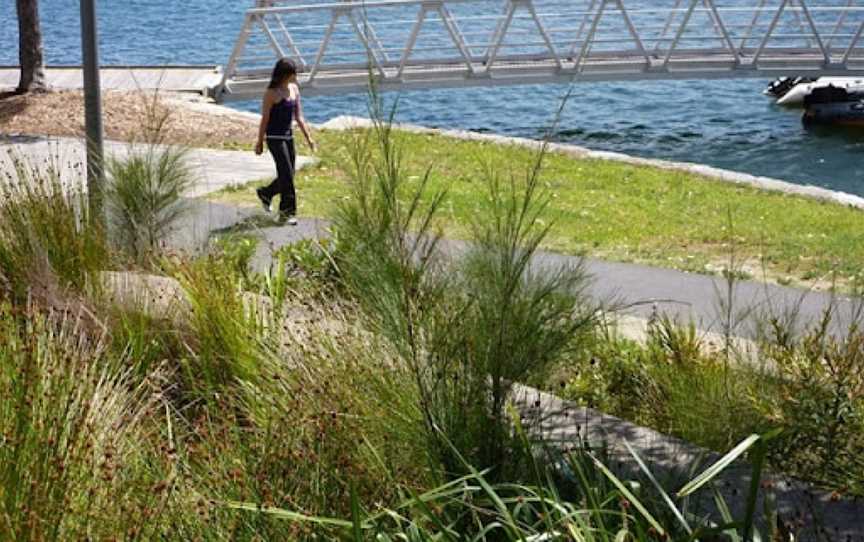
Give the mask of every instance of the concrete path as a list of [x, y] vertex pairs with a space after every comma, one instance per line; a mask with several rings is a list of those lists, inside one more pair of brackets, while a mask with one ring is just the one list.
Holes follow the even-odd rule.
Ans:
[[[249, 151], [238, 151], [191, 148], [188, 152], [188, 160], [196, 178], [196, 184], [185, 196], [195, 198], [233, 186], [241, 186], [253, 181], [274, 177], [276, 173], [272, 158], [266, 153], [260, 157]], [[8, 158], [10, 152], [24, 158], [37, 165], [49, 162], [64, 164], [71, 166], [84, 164], [86, 153], [83, 140], [74, 138], [53, 138], [22, 136], [0, 136], [0, 172], [9, 167]], [[107, 156], [123, 157], [142, 147], [108, 140], [105, 144], [105, 151]], [[298, 171], [317, 162], [315, 158], [299, 156], [297, 160]], [[73, 168], [61, 168], [68, 180], [81, 178], [80, 173]]]
[[[545, 252], [540, 252], [533, 261], [537, 269], [582, 265], [591, 277], [588, 293], [592, 298], [621, 313], [644, 321], [655, 313], [669, 315], [683, 324], [693, 322], [700, 331], [715, 336], [725, 333], [730, 313], [724, 310], [730, 296], [727, 283], [720, 277], [626, 263], [610, 262]], [[759, 322], [770, 316], [786, 319], [798, 329], [821, 318], [824, 311], [832, 307], [835, 315], [833, 330], [841, 336], [852, 320], [860, 300], [818, 292], [767, 284], [755, 281], [737, 281], [731, 291], [731, 335], [744, 338], [757, 338]], [[272, 249], [303, 239], [328, 237], [328, 221], [301, 218], [298, 226], [263, 228], [257, 230], [263, 241], [259, 246], [253, 264], [261, 271], [269, 266]], [[464, 242], [446, 240], [443, 245], [446, 253], [457, 254], [468, 249]], [[214, 213], [237, 213], [228, 206]]]
[[[217, 66], [118, 66], [116, 67], [103, 67], [100, 71], [100, 81], [102, 89], [119, 90], [161, 90], [166, 91], [204, 93], [221, 82], [222, 78], [221, 68]], [[83, 89], [83, 77], [81, 68], [76, 66], [49, 67], [45, 68], [48, 85], [55, 89]], [[0, 66], [0, 89], [17, 87], [20, 75], [18, 66]]]
[[[188, 159], [196, 179], [195, 184], [185, 195], [188, 210], [174, 227], [165, 243], [176, 250], [193, 251], [206, 247], [213, 231], [228, 228], [253, 216], [261, 214], [261, 210], [224, 205], [205, 200], [201, 197], [234, 186], [243, 186], [250, 182], [274, 177], [276, 173], [272, 158], [267, 154], [259, 156], [247, 151], [234, 151], [193, 148], [188, 152]], [[49, 164], [57, 165], [63, 182], [71, 184], [83, 182], [83, 164], [85, 160], [85, 148], [83, 140], [74, 138], [54, 138], [23, 136], [9, 136], [0, 134], [0, 179], [13, 168], [12, 160], [20, 158], [39, 168]], [[107, 141], [105, 145], [106, 156], [126, 157], [135, 147], [123, 142]], [[298, 155], [297, 162], [298, 170], [314, 165], [318, 159]]]

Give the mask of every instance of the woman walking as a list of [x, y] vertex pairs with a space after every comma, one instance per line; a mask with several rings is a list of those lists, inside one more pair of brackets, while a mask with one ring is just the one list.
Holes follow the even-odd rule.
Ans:
[[296, 121], [312, 151], [316, 151], [316, 144], [312, 138], [303, 114], [295, 64], [290, 59], [284, 58], [277, 61], [269, 84], [262, 101], [262, 116], [255, 152], [259, 155], [263, 153], [265, 138], [268, 149], [276, 164], [277, 178], [267, 186], [256, 190], [257, 194], [265, 210], [269, 213], [272, 200], [276, 194], [280, 194], [279, 213], [280, 222], [286, 220], [291, 225], [296, 225], [296, 197], [294, 183], [296, 156], [292, 127], [292, 123]]

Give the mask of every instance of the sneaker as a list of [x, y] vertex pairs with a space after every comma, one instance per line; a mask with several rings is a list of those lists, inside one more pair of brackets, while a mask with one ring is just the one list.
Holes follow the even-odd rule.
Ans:
[[259, 199], [265, 212], [269, 213], [271, 210], [271, 205], [272, 199], [263, 194], [262, 189], [258, 188], [256, 191], [257, 196]]
[[278, 218], [278, 223], [281, 225], [287, 224], [295, 227], [298, 223], [298, 221], [294, 215], [290, 215], [284, 212], [280, 212]]

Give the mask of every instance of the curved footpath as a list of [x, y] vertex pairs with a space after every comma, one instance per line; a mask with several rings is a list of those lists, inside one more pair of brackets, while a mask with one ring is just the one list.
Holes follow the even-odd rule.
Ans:
[[[630, 263], [612, 262], [545, 252], [537, 254], [535, 265], [539, 268], [583, 264], [594, 280], [588, 291], [591, 296], [616, 307], [624, 307], [623, 314], [642, 320], [658, 313], [677, 318], [681, 323], [694, 322], [698, 328], [711, 336], [728, 331], [736, 337], [755, 338], [760, 319], [770, 315], [793, 318], [802, 325], [818, 321], [830, 307], [835, 313], [834, 332], [842, 336], [854, 316], [858, 301], [848, 297], [748, 280], [736, 281], [731, 293], [725, 280], [719, 277]], [[557, 143], [549, 145], [550, 150], [578, 157], [617, 161], [637, 165], [694, 173], [713, 179], [848, 205], [864, 210], [864, 198], [840, 192], [694, 164], [639, 158], [617, 153], [594, 151], [582, 147]], [[519, 145], [536, 149], [543, 145], [540, 141], [457, 130], [442, 130], [413, 125], [398, 124], [395, 128], [416, 133], [427, 133], [468, 140], [482, 141], [505, 145]], [[305, 237], [326, 235], [326, 223], [319, 220], [302, 220], [300, 228], [276, 228], [263, 231], [270, 247]], [[372, 127], [372, 120], [342, 115], [323, 124], [319, 128], [329, 130], [345, 130]], [[447, 240], [444, 249], [456, 253], [464, 250], [464, 243]], [[266, 247], [262, 246], [256, 261], [262, 266], [267, 262]], [[731, 298], [732, 312], [723, 310], [724, 304]]]
[[[727, 314], [721, 307], [728, 297], [726, 281], [718, 277], [628, 263], [611, 262], [541, 251], [536, 255], [533, 265], [537, 270], [583, 265], [592, 279], [586, 294], [623, 316], [630, 326], [643, 326], [653, 315], [668, 315], [683, 324], [691, 322], [710, 339], [717, 338], [726, 330]], [[859, 300], [823, 292], [811, 291], [747, 280], [735, 282], [731, 295], [733, 320], [730, 331], [731, 336], [743, 339], [756, 339], [760, 320], [768, 315], [783, 316], [794, 312], [800, 325], [818, 321], [830, 307], [834, 312], [833, 330], [839, 337], [844, 334], [853, 318]], [[260, 233], [264, 241], [259, 244], [253, 263], [258, 271], [269, 269], [272, 251], [284, 245], [306, 239], [328, 237], [329, 222], [322, 219], [300, 217], [298, 226], [261, 228]], [[240, 209], [248, 215], [262, 212], [212, 202], [207, 209], [211, 216], [226, 216], [218, 223], [225, 224], [227, 217], [236, 216]], [[456, 256], [467, 248], [465, 242], [446, 239], [441, 243], [445, 252]], [[629, 334], [636, 338], [645, 330], [631, 329]]]

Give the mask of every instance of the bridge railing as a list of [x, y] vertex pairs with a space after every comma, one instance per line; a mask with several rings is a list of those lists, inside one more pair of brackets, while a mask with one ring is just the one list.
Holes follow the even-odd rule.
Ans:
[[224, 97], [248, 97], [260, 91], [276, 57], [294, 58], [301, 70], [301, 84], [312, 94], [363, 91], [371, 75], [384, 87], [413, 88], [552, 81], [655, 78], [761, 76], [778, 73], [864, 74], [864, 6], [857, 0], [419, 0], [315, 1], [259, 0], [246, 12], [239, 36], [226, 68], [222, 88]]

